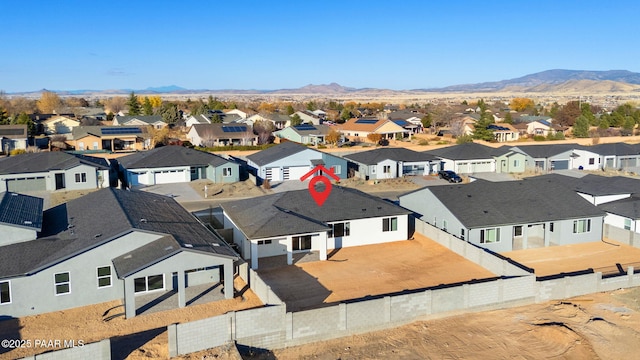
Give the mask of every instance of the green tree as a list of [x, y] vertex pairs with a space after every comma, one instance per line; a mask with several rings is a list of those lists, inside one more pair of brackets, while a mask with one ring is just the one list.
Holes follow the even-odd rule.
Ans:
[[626, 116], [624, 122], [622, 126], [622, 131], [621, 131], [623, 135], [631, 135], [633, 134], [633, 130], [636, 124], [635, 119], [631, 116]]
[[597, 120], [594, 114], [591, 109], [591, 105], [588, 103], [582, 103], [580, 106], [581, 110], [581, 114], [586, 117], [589, 121], [589, 125], [593, 126], [597, 125]]
[[296, 126], [301, 124], [302, 123], [302, 119], [301, 118], [298, 114], [293, 114], [295, 115], [291, 116], [291, 126]]
[[288, 104], [286, 108], [286, 111], [287, 115], [291, 115], [295, 113], [295, 110], [291, 104]]
[[481, 114], [480, 118], [474, 125], [475, 130], [474, 131], [472, 137], [479, 140], [491, 141], [495, 139], [494, 135], [493, 130], [489, 129], [489, 126], [494, 123], [492, 115], [486, 111], [486, 106], [483, 101], [481, 106], [479, 101], [478, 107], [479, 105], [481, 109], [485, 109]]
[[465, 134], [465, 135], [458, 136], [456, 139], [456, 144], [470, 143], [473, 142], [473, 136]]
[[4, 107], [0, 106], [0, 125], [6, 125], [10, 124], [10, 119], [8, 115], [8, 113]]
[[165, 102], [160, 109], [160, 114], [165, 122], [169, 124], [174, 124], [181, 119], [181, 113], [176, 104], [169, 102]]
[[313, 101], [311, 101], [306, 104], [306, 109], [310, 111], [313, 111], [317, 109], [317, 106], [315, 102]]
[[510, 112], [506, 112], [505, 116], [503, 121], [504, 123], [513, 124], [513, 120], [512, 116]]
[[584, 138], [588, 137], [589, 129], [589, 122], [588, 118], [583, 115], [579, 115], [575, 122], [573, 126], [573, 133], [574, 137], [583, 138]]
[[432, 125], [432, 118], [431, 114], [427, 114], [421, 118], [421, 121], [423, 128], [430, 128]]
[[351, 113], [347, 108], [343, 108], [343, 109], [340, 114], [340, 120], [343, 122], [345, 122], [353, 117]]
[[212, 123], [221, 123], [223, 122], [222, 118], [219, 113], [215, 113], [210, 119]]
[[206, 104], [201, 100], [203, 99], [198, 99], [198, 101], [194, 102], [191, 103], [189, 107], [191, 115], [195, 116], [203, 114], [207, 112], [207, 104]]
[[144, 100], [142, 108], [143, 108], [143, 114], [146, 115], [153, 115], [153, 106], [150, 99], [147, 97], [145, 97]]
[[21, 112], [12, 122], [12, 124], [21, 125], [27, 125], [28, 131], [30, 135], [35, 135], [35, 125], [34, 123], [29, 116], [25, 112]]
[[133, 91], [132, 91], [129, 98], [126, 103], [126, 106], [127, 104], [129, 110], [128, 115], [134, 116], [142, 114], [141, 113], [141, 107], [137, 97]]

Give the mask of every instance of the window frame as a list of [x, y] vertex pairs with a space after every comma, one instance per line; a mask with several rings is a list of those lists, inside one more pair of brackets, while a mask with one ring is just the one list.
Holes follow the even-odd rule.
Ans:
[[398, 229], [398, 218], [397, 216], [395, 217], [386, 217], [382, 219], [382, 231], [385, 232], [397, 231]]
[[87, 181], [87, 173], [85, 172], [81, 172], [83, 173], [75, 173], [75, 183], [86, 183]]
[[[3, 305], [11, 304], [12, 302], [11, 286], [11, 282], [10, 280], [6, 280], [4, 281], [0, 281], [0, 306]], [[7, 289], [6, 292], [8, 296], [8, 301], [3, 301], [2, 294], [3, 294], [2, 287], [3, 284], [6, 284]]]
[[391, 165], [383, 165], [383, 174], [390, 174], [391, 172]]
[[[163, 273], [159, 274], [149, 275], [137, 278], [134, 278], [134, 294], [143, 294], [147, 293], [160, 291], [164, 291], [166, 287], [165, 274]], [[153, 289], [149, 290], [149, 279], [152, 277], [158, 277], [161, 276], [162, 278], [162, 286], [161, 288]], [[135, 284], [136, 280], [140, 280], [138, 279], [144, 279], [145, 281], [145, 290], [141, 291], [136, 290], [136, 286]]]
[[[97, 286], [98, 289], [112, 287], [113, 285], [113, 273], [111, 265], [107, 265], [105, 266], [100, 266], [96, 268]], [[100, 269], [104, 269], [106, 268], [110, 269], [109, 270], [109, 274], [107, 275], [100, 275]], [[108, 278], [109, 280], [109, 284], [107, 285], [101, 285], [100, 282], [101, 279], [105, 279]]]
[[[341, 222], [330, 224], [329, 225], [331, 229], [329, 231], [328, 236], [329, 238], [342, 237], [346, 237], [350, 236], [350, 222], [346, 221], [348, 222]], [[342, 234], [338, 236], [334, 236], [336, 235], [336, 226], [338, 225], [342, 225]]]
[[[312, 235], [310, 234], [306, 234], [308, 235], [304, 235], [292, 236], [292, 250], [295, 251], [307, 251], [312, 249]], [[306, 242], [308, 238], [308, 248], [306, 247], [307, 243]]]
[[632, 219], [626, 218], [624, 220], [624, 224], [623, 226], [625, 230], [631, 230]]
[[[53, 274], [54, 282], [54, 292], [55, 296], [57, 296], [66, 295], [71, 293], [71, 286], [70, 271], [64, 271], [62, 272], [55, 273]], [[57, 276], [63, 274], [67, 274], [67, 278], [66, 281], [58, 281]], [[67, 287], [67, 291], [65, 292], [59, 292], [58, 288], [66, 285]]]
[[[500, 228], [496, 227], [492, 227], [494, 228], [489, 228], [481, 229], [480, 232], [480, 243], [483, 244], [490, 244], [497, 243], [501, 242], [500, 235]], [[491, 239], [488, 239], [488, 238], [492, 231], [495, 231], [495, 239], [492, 241], [488, 241]]]
[[232, 167], [223, 167], [223, 177], [232, 177]]
[[[591, 219], [577, 219], [573, 221], [573, 233], [576, 234], [587, 233], [591, 232]], [[584, 224], [581, 227], [580, 224]]]

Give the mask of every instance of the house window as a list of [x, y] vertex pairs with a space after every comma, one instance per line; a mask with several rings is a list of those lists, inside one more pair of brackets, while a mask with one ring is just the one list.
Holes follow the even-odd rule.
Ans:
[[549, 224], [549, 231], [552, 232], [554, 231], [554, 223], [552, 222], [550, 223]]
[[371, 174], [376, 174], [376, 167], [375, 165], [371, 167]]
[[442, 223], [442, 227], [443, 225], [442, 230], [444, 230], [446, 233], [447, 229], [447, 225], [448, 225], [446, 220], [443, 220]]
[[227, 168], [223, 168], [223, 175], [224, 177], [228, 177], [232, 176], [232, 168], [230, 167], [225, 167]]
[[480, 243], [492, 243], [499, 242], [500, 240], [500, 229], [498, 228], [492, 228], [490, 229], [482, 229], [480, 232]]
[[112, 285], [112, 277], [111, 266], [105, 266], [103, 267], [98, 267], [97, 270], [97, 274], [98, 288], [109, 287]]
[[460, 237], [463, 241], [465, 238], [465, 230], [463, 227], [460, 232]]
[[84, 142], [79, 142], [79, 150], [81, 150], [81, 151], [85, 150], [85, 146]]
[[593, 158], [589, 158], [589, 165], [594, 165], [595, 163], [595, 159]]
[[392, 173], [391, 172], [391, 166], [389, 165], [384, 165], [383, 168], [383, 173], [386, 174]]
[[148, 292], [156, 290], [164, 290], [164, 274], [159, 275], [155, 275], [138, 278], [134, 278], [134, 293]]
[[272, 244], [272, 240], [259, 240], [258, 243], [258, 245], [263, 245]]
[[591, 220], [589, 219], [583, 219], [579, 220], [574, 220], [573, 223], [573, 233], [579, 233], [590, 232]]
[[98, 150], [98, 142], [93, 142], [93, 150]]
[[331, 238], [336, 237], [341, 237], [350, 236], [350, 222], [346, 222], [342, 223], [338, 223], [330, 224], [331, 228], [329, 232], [329, 236], [327, 236]]
[[75, 182], [78, 183], [86, 183], [87, 181], [86, 173], [76, 173], [75, 176]]
[[624, 219], [624, 229], [627, 230], [631, 230], [631, 219]]
[[340, 174], [341, 172], [341, 165], [332, 165], [330, 169], [333, 173], [334, 174]]
[[10, 282], [8, 281], [2, 281], [4, 282], [0, 282], [0, 304], [7, 304], [11, 303], [10, 286]]
[[54, 274], [55, 292], [56, 295], [60, 295], [70, 293], [70, 273], [68, 272], [60, 272], [62, 273], [58, 273]]
[[514, 160], [513, 162], [513, 166], [516, 167], [520, 166], [519, 165], [519, 160]]
[[393, 231], [397, 231], [397, 217], [392, 217], [388, 218], [383, 218], [383, 232]]
[[520, 236], [522, 236], [522, 231], [523, 227], [521, 226], [514, 226], [514, 235], [515, 237]]
[[292, 239], [292, 243], [293, 249], [294, 251], [301, 250], [310, 250], [311, 248], [311, 235], [306, 235], [302, 236], [294, 236]]

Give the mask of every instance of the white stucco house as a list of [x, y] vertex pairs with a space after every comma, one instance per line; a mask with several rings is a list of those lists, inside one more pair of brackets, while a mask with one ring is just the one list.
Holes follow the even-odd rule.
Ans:
[[409, 211], [379, 198], [356, 190], [333, 186], [328, 198], [320, 207], [306, 189], [279, 193], [254, 199], [238, 200], [222, 204], [225, 229], [232, 229], [234, 239], [228, 239], [237, 245], [243, 258], [251, 263], [251, 268], [259, 269], [259, 259], [268, 257], [283, 256], [289, 265], [293, 264], [294, 258], [302, 254], [314, 253], [319, 260], [327, 260], [329, 250], [338, 248], [384, 243], [409, 239]]

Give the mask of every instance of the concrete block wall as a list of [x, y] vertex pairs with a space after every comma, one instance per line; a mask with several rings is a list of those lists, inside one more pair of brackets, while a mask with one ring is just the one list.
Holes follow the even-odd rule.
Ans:
[[537, 289], [535, 276], [532, 275], [528, 276], [524, 276], [499, 280], [502, 284], [502, 301], [505, 302], [528, 298], [535, 298]]
[[[170, 325], [169, 327], [175, 327], [175, 335], [176, 347], [172, 354], [170, 350], [170, 356], [175, 356], [203, 350], [223, 345], [232, 341], [231, 335], [233, 317], [233, 313], [223, 315], [209, 318], [186, 323]], [[170, 337], [173, 332], [170, 329], [168, 332]]]
[[383, 298], [347, 304], [346, 321], [346, 326], [348, 330], [369, 329], [381, 324], [390, 322], [390, 298], [388, 297]]
[[391, 322], [400, 322], [413, 320], [421, 316], [431, 314], [432, 301], [431, 300], [431, 291], [418, 292], [420, 293], [404, 294], [391, 297], [390, 307], [391, 305]]
[[493, 281], [468, 285], [468, 295], [468, 303], [469, 307], [475, 307], [498, 303], [502, 301], [502, 288], [503, 282], [499, 280], [497, 281]]
[[65, 349], [43, 353], [32, 357], [28, 357], [23, 359], [46, 360], [83, 360], [87, 359], [98, 360], [111, 360], [111, 350], [110, 339], [106, 339], [98, 342], [91, 343]]
[[465, 306], [465, 292], [463, 286], [457, 286], [455, 287], [447, 288], [435, 290], [431, 290], [431, 313], [441, 313], [459, 310], [463, 309]]
[[609, 224], [604, 224], [604, 230], [603, 228], [604, 236], [607, 238], [621, 242], [628, 245], [640, 248], [640, 234], [633, 231], [627, 230], [613, 226]]
[[285, 343], [285, 336], [286, 332], [285, 323], [286, 311], [284, 306], [271, 306], [237, 312], [235, 312], [235, 339], [238, 344], [252, 347], [270, 349], [283, 347]]
[[291, 323], [287, 332], [287, 339], [300, 338], [312, 338], [318, 336], [322, 337], [324, 334], [333, 333], [346, 330], [346, 305], [342, 306], [336, 305], [334, 306], [292, 313], [288, 313]]
[[264, 282], [257, 274], [253, 269], [249, 269], [249, 283], [250, 287], [256, 294], [265, 305], [284, 305], [284, 302], [272, 291], [271, 287]]

